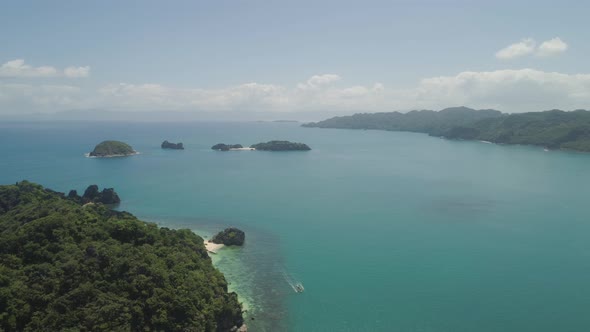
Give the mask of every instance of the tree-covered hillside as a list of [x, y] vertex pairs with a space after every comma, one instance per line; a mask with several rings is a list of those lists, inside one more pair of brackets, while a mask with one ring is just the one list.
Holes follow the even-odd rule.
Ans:
[[203, 244], [203, 239], [188, 230], [174, 230], [141, 221], [129, 213], [112, 211], [101, 204], [79, 204], [60, 193], [53, 192], [38, 185], [24, 181], [13, 185], [0, 186], [0, 330], [14, 331], [227, 331], [242, 324], [242, 311], [236, 293], [228, 293], [226, 281], [221, 273], [213, 267]]
[[438, 112], [429, 110], [413, 111], [406, 113], [395, 112], [377, 113], [361, 113], [350, 116], [346, 116], [336, 117], [315, 123], [304, 124], [305, 127], [333, 128], [350, 129], [365, 129], [399, 131], [406, 131], [427, 133], [433, 135], [439, 135], [452, 127], [472, 123], [482, 119], [500, 117], [503, 113], [493, 110], [476, 110], [465, 107], [457, 107], [444, 109]]
[[556, 110], [515, 114], [505, 114], [492, 110], [475, 110], [463, 107], [445, 109], [438, 112], [430, 111], [413, 111], [405, 114], [396, 112], [368, 114], [356, 114], [352, 116], [337, 117], [314, 123], [303, 125], [309, 127], [360, 129], [372, 129], [398, 131], [409, 131], [426, 133], [433, 136], [440, 136], [452, 139], [481, 140], [504, 144], [518, 144], [537, 145], [555, 149], [560, 148], [581, 151], [590, 151], [590, 111], [580, 110], [569, 112]]
[[473, 139], [505, 144], [522, 144], [537, 145], [555, 149], [559, 148], [583, 151], [590, 151], [590, 112], [582, 110], [567, 112], [556, 110], [548, 111], [506, 115], [498, 118], [482, 120], [466, 126], [456, 126], [442, 135], [448, 138], [455, 139]]

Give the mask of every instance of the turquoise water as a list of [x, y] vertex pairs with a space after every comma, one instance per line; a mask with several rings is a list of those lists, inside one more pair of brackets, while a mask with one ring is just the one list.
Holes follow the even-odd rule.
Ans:
[[[90, 184], [115, 188], [122, 198], [121, 209], [166, 226], [190, 228], [206, 236], [229, 225], [245, 229], [248, 243], [241, 249], [224, 249], [214, 260], [247, 306], [251, 331], [541, 331], [590, 331], [590, 226], [588, 198], [590, 194], [590, 155], [554, 151], [545, 153], [541, 148], [449, 141], [413, 133], [338, 130], [302, 128], [293, 123], [189, 123], [175, 124], [51, 123], [33, 124], [1, 123], [0, 128], [0, 183], [9, 183], [27, 179], [61, 191], [84, 188]], [[314, 149], [308, 152], [275, 153], [263, 152], [216, 152], [208, 149], [217, 142], [250, 144], [273, 139], [282, 139], [305, 142]], [[128, 158], [92, 159], [83, 156], [104, 138], [126, 141], [142, 154]], [[158, 145], [165, 139], [185, 142], [185, 151], [162, 151]], [[283, 271], [305, 284], [306, 292], [297, 295], [285, 280]]]

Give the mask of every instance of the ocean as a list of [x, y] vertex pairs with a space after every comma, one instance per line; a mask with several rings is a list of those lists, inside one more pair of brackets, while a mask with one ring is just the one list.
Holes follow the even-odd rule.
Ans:
[[[89, 184], [115, 188], [123, 200], [118, 208], [163, 226], [189, 228], [206, 238], [230, 225], [246, 231], [245, 247], [224, 249], [212, 258], [248, 310], [246, 316], [250, 331], [419, 331], [423, 332], [562, 331], [590, 331], [590, 282], [590, 204], [590, 154], [556, 151], [527, 146], [502, 146], [480, 142], [450, 141], [416, 133], [303, 128], [296, 123], [255, 122], [115, 123], [54, 122], [34, 123], [0, 122], [0, 183], [7, 184], [26, 179], [59, 191], [84, 190]], [[276, 139], [303, 142], [312, 147], [312, 152], [213, 151], [209, 148], [216, 143], [252, 144]], [[109, 139], [125, 141], [142, 154], [124, 158], [85, 158], [98, 142]], [[160, 149], [162, 140], [185, 143], [184, 151]], [[289, 282], [302, 282], [306, 291], [295, 293]]]

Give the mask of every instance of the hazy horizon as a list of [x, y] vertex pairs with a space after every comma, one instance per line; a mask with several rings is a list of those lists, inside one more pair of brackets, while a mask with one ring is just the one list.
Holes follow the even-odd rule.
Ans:
[[587, 109], [590, 102], [590, 66], [586, 60], [590, 47], [586, 42], [585, 23], [586, 4], [567, 1], [557, 8], [551, 2], [541, 1], [474, 3], [466, 1], [373, 1], [360, 3], [335, 1], [284, 3], [218, 1], [207, 2], [177, 1], [173, 5], [149, 1], [125, 3], [107, 1], [98, 3], [56, 2], [31, 4], [27, 2], [6, 1], [0, 16], [0, 116], [14, 118], [31, 114], [58, 114], [70, 110], [88, 110], [116, 112], [195, 112], [194, 118], [265, 120], [296, 117], [302, 120], [317, 120], [331, 116], [365, 112], [409, 111], [415, 109], [439, 109], [461, 105], [479, 109], [491, 108], [513, 113], [558, 109]]
[[[345, 111], [339, 112], [333, 111], [283, 112], [261, 111], [167, 111], [128, 111], [99, 109], [95, 110], [88, 109], [86, 110], [68, 110], [49, 113], [5, 114], [0, 114], [0, 120], [9, 121], [87, 121], [163, 122], [204, 121], [222, 122], [227, 121], [247, 122], [266, 121], [295, 121], [304, 123], [319, 121], [334, 117], [351, 115], [361, 113], [375, 113], [363, 111]], [[462, 105], [458, 105], [437, 109], [426, 109], [392, 110], [383, 112], [396, 112], [405, 113], [413, 111], [439, 111], [443, 109], [460, 107], [475, 108]], [[561, 111], [574, 111], [580, 109], [561, 109]], [[543, 109], [538, 112], [548, 111], [556, 109]], [[513, 114], [502, 110], [495, 109], [504, 113]]]

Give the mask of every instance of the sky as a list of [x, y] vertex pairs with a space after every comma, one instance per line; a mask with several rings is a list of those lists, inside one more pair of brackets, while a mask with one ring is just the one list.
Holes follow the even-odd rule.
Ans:
[[224, 0], [206, 1], [22, 1], [0, 0], [0, 115], [49, 114], [63, 112], [123, 113], [145, 112], [205, 114], [222, 119], [233, 116], [288, 118], [297, 114], [312, 118], [360, 112], [406, 111], [416, 109], [435, 109], [463, 105], [475, 108], [493, 108], [507, 112], [523, 112], [553, 109], [590, 109], [590, 30], [587, 25], [590, 3], [582, 1], [371, 1], [257, 1]]

